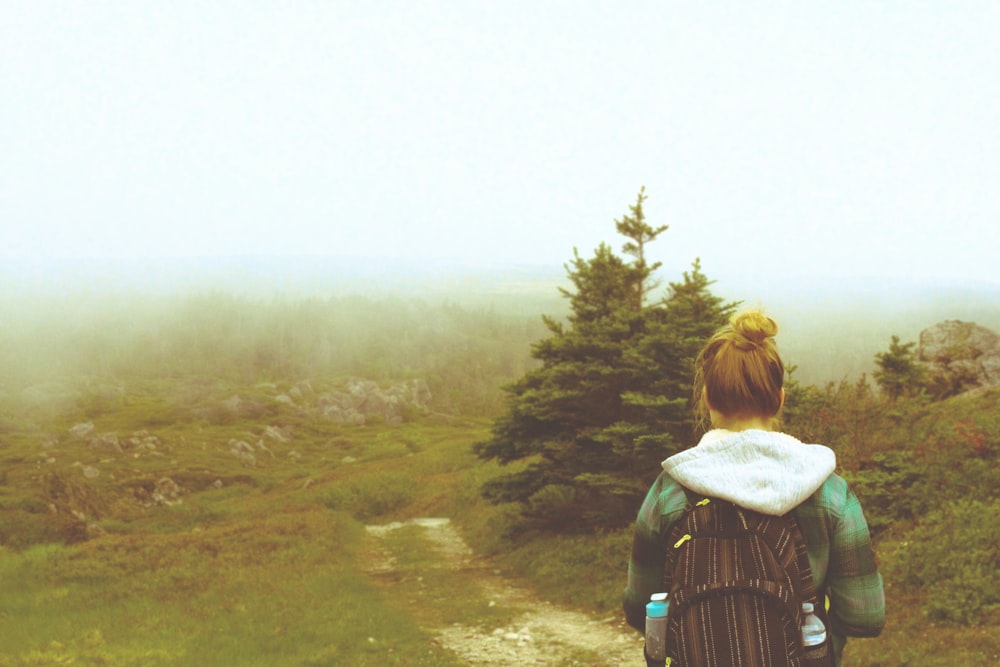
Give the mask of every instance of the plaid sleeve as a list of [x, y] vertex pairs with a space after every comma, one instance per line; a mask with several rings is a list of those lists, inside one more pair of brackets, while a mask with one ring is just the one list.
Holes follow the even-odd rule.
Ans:
[[664, 473], [662, 473], [650, 489], [637, 515], [628, 570], [628, 583], [624, 592], [623, 603], [626, 620], [632, 627], [642, 632], [645, 624], [645, 606], [652, 593], [662, 592], [667, 538], [672, 524], [680, 515], [687, 501], [682, 488]]
[[826, 583], [827, 591], [830, 598], [830, 614], [835, 633], [857, 637], [874, 637], [881, 633], [885, 619], [885, 604], [882, 578], [879, 573], [868, 527], [860, 503], [854, 494], [841, 479], [842, 495], [837, 499], [842, 501], [833, 518]]
[[796, 510], [808, 548], [814, 579], [819, 590], [824, 590], [828, 598], [832, 633], [842, 642], [847, 637], [873, 637], [880, 633], [884, 624], [885, 608], [882, 579], [879, 574], [867, 524], [859, 501], [844, 479], [834, 473], [815, 494]]

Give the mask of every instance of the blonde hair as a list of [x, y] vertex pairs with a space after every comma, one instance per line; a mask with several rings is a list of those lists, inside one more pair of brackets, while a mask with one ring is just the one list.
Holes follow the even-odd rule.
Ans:
[[777, 333], [778, 327], [775, 321], [758, 310], [744, 310], [732, 316], [728, 325], [721, 328], [710, 338], [697, 357], [695, 367], [694, 399], [701, 420], [708, 421], [709, 408], [729, 418], [774, 418], [781, 408], [784, 367], [773, 338]]

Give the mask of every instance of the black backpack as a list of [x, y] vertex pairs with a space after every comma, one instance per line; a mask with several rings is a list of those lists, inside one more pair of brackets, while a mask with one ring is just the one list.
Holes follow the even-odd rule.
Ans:
[[[681, 518], [674, 525], [667, 547], [664, 590], [670, 592], [666, 642], [668, 667], [831, 667], [834, 663], [824, 605], [818, 601], [804, 540], [794, 515], [771, 516], [736, 506], [728, 501], [698, 496], [687, 490], [688, 504]], [[828, 629], [826, 642], [807, 651], [802, 646], [802, 602], [811, 602]]]

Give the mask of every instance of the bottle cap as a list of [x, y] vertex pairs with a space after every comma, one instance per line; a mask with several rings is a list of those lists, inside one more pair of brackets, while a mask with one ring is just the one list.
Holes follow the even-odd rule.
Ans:
[[806, 614], [810, 614], [814, 612], [814, 605], [808, 602], [804, 602], [802, 605], [802, 611]]
[[668, 593], [658, 593], [651, 595], [651, 601], [646, 606], [646, 613], [647, 617], [654, 618], [666, 617], [668, 615], [669, 603], [667, 599]]
[[646, 604], [646, 615], [651, 618], [666, 617], [668, 614], [668, 602], [653, 601]]

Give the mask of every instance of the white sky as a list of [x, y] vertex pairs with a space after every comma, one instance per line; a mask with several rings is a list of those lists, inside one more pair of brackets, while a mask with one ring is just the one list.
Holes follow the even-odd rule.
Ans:
[[268, 253], [456, 258], [491, 264], [513, 262], [563, 264], [576, 246], [587, 257], [600, 241], [622, 246], [613, 224], [646, 185], [648, 222], [671, 227], [649, 251], [676, 275], [699, 255], [709, 277], [738, 268], [756, 273], [896, 276], [1000, 283], [1000, 2], [486, 2], [466, 1], [132, 2], [0, 0], [0, 258], [189, 256]]

